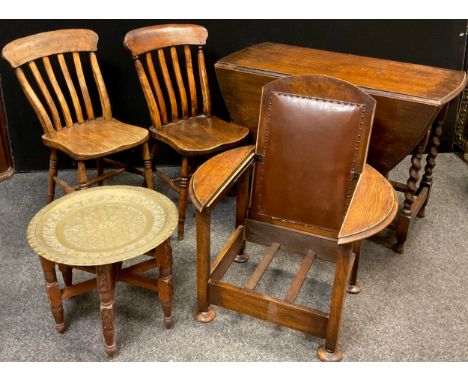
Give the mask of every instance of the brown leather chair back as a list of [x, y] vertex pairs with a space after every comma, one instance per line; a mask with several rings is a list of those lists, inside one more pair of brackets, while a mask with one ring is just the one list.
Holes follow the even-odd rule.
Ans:
[[350, 200], [365, 163], [375, 108], [375, 100], [354, 85], [335, 78], [317, 75], [303, 75], [279, 79], [264, 86], [262, 96], [256, 151], [262, 158], [255, 166], [253, 191], [249, 218], [305, 231], [336, 239], [341, 226]]

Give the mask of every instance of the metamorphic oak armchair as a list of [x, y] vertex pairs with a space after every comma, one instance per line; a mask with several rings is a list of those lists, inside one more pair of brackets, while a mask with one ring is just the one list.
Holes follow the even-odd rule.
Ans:
[[[102, 186], [103, 181], [124, 171], [128, 171], [144, 176], [147, 188], [154, 188], [148, 143], [149, 134], [146, 129], [121, 122], [113, 118], [109, 98], [96, 56], [98, 36], [94, 31], [85, 29], [67, 29], [40, 33], [15, 40], [3, 47], [2, 55], [12, 66], [23, 90], [37, 115], [44, 131], [42, 138], [44, 144], [51, 149], [48, 185], [48, 203], [54, 199], [56, 182], [67, 192], [88, 187], [97, 183]], [[78, 162], [78, 186], [72, 188], [63, 181], [57, 178], [57, 154], [59, 150]], [[144, 165], [144, 172], [105, 157], [109, 155], [137, 147], [141, 147]], [[85, 161], [96, 160], [98, 175], [91, 179], [87, 179]], [[90, 70], [95, 83], [87, 83], [85, 75]], [[117, 168], [104, 174], [104, 163]], [[98, 98], [101, 110], [101, 117], [94, 111]], [[90, 90], [97, 88], [98, 96]], [[81, 101], [78, 93], [76, 84], [81, 92]]]
[[[208, 34], [207, 30], [202, 26], [187, 24], [167, 24], [140, 28], [127, 33], [123, 44], [130, 50], [145, 98], [151, 115], [152, 125], [149, 130], [156, 140], [166, 143], [182, 156], [182, 161], [180, 177], [170, 179], [158, 169], [155, 173], [169, 186], [179, 194], [179, 212], [178, 239], [183, 240], [190, 174], [188, 157], [203, 156], [219, 152], [237, 145], [248, 135], [249, 130], [244, 127], [224, 121], [211, 115], [211, 101], [203, 50]], [[197, 60], [192, 60], [191, 46], [197, 46]], [[153, 157], [157, 154], [157, 145], [155, 142], [152, 152]], [[170, 71], [166, 62], [168, 57], [173, 70]], [[174, 78], [177, 87], [178, 97], [176, 95], [173, 84]], [[185, 63], [185, 69], [180, 63]], [[181, 58], [179, 61], [178, 50]], [[198, 71], [198, 77], [194, 74]]]
[[[384, 229], [394, 218], [398, 205], [396, 193], [386, 179], [365, 163], [375, 107], [375, 100], [352, 84], [330, 77], [315, 75], [304, 75], [279, 79], [264, 86], [263, 91], [256, 147], [250, 146], [236, 148], [217, 155], [201, 165], [192, 177], [189, 188], [192, 201], [196, 207], [197, 243], [197, 297], [196, 320], [207, 323], [216, 317], [211, 305], [217, 305], [323, 338], [326, 343], [317, 349], [318, 358], [323, 361], [337, 361], [342, 359], [338, 338], [344, 302], [345, 292], [358, 293], [360, 289], [357, 279], [358, 262], [362, 240]], [[296, 299], [313, 262], [323, 260], [336, 263], [329, 313], [296, 304]], [[280, 249], [302, 255], [303, 260], [292, 283], [283, 299], [268, 296], [255, 290], [259, 281], [273, 258]], [[210, 263], [210, 214], [216, 204], [237, 181], [236, 213], [236, 229], [215, 260]], [[221, 281], [232, 263], [247, 261], [248, 255], [244, 253], [247, 241], [270, 247], [252, 275], [241, 287]], [[253, 165], [253, 177], [251, 183], [249, 169]]]

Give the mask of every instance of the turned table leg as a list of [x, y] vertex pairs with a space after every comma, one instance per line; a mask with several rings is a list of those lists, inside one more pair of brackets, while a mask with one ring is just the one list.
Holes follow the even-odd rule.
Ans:
[[436, 125], [435, 129], [430, 141], [430, 146], [428, 154], [426, 158], [426, 162], [425, 171], [420, 184], [419, 189], [419, 193], [424, 187], [428, 188], [427, 196], [425, 201], [418, 213], [417, 217], [425, 217], [425, 208], [428, 202], [430, 194], [430, 190], [432, 185], [433, 179], [433, 170], [436, 164], [435, 160], [438, 154], [438, 148], [440, 145], [440, 137], [442, 134], [442, 128], [446, 118], [448, 109], [448, 104], [439, 113], [435, 123]]
[[211, 217], [209, 212], [202, 213], [197, 211], [196, 216], [196, 230], [197, 252], [197, 305], [195, 315], [195, 319], [200, 322], [206, 323], [211, 321], [215, 318], [216, 314], [214, 310], [210, 308], [208, 297], [208, 282], [210, 275], [210, 223]]
[[333, 285], [329, 316], [326, 332], [326, 342], [318, 348], [317, 353], [318, 358], [322, 361], [342, 361], [342, 353], [338, 343], [338, 339], [346, 292], [348, 281], [348, 267], [351, 260], [352, 248], [352, 244], [338, 245], [337, 255], [335, 275]]
[[159, 270], [158, 287], [158, 297], [161, 303], [164, 314], [164, 323], [167, 329], [171, 328], [173, 323], [172, 310], [172, 297], [173, 293], [172, 278], [172, 250], [169, 239], [155, 249], [157, 262], [160, 266]]
[[96, 266], [96, 277], [100, 300], [100, 308], [106, 352], [109, 356], [113, 356], [116, 352], [115, 335], [114, 296], [115, 296], [114, 269], [113, 264], [108, 264], [106, 265], [102, 265]]
[[73, 275], [73, 268], [69, 266], [62, 264], [58, 264], [58, 267], [62, 275], [65, 285], [68, 287], [72, 285]]
[[397, 242], [393, 248], [394, 251], [401, 254], [404, 250], [405, 240], [406, 242], [409, 227], [412, 216], [412, 206], [415, 200], [415, 196], [417, 189], [417, 184], [419, 180], [419, 172], [422, 166], [421, 163], [424, 148], [421, 142], [414, 150], [411, 160], [411, 166], [409, 170], [409, 177], [407, 181], [407, 187], [404, 194], [405, 198], [403, 208], [399, 214], [396, 232]]
[[61, 291], [58, 285], [56, 272], [55, 267], [55, 263], [48, 260], [40, 256], [39, 257], [44, 276], [46, 284], [47, 292], [48, 296], [53, 317], [55, 321], [57, 331], [60, 333], [63, 333], [65, 329], [64, 318], [64, 312], [62, 302]]
[[[435, 127], [434, 132], [431, 138], [431, 143], [430, 150], [427, 156], [426, 161], [425, 171], [418, 189], [417, 184], [419, 177], [419, 171], [422, 167], [421, 162], [423, 155], [426, 139], [421, 140], [414, 152], [411, 161], [412, 165], [409, 172], [410, 176], [407, 182], [407, 187], [405, 193], [405, 199], [403, 208], [399, 215], [396, 234], [397, 238], [397, 242], [393, 248], [396, 253], [403, 253], [410, 223], [413, 216], [416, 215], [423, 218], [425, 214], [425, 208], [429, 199], [430, 189], [432, 185], [432, 175], [435, 164], [435, 159], [438, 154], [437, 150], [440, 144], [440, 137], [442, 133], [442, 127], [447, 114], [448, 105], [445, 105], [439, 113], [435, 122]], [[415, 205], [415, 195], [417, 198], [417, 202]]]

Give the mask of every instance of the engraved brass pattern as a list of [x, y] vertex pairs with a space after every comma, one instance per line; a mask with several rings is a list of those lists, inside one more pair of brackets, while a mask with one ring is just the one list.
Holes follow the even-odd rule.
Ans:
[[33, 250], [38, 254], [53, 262], [70, 265], [102, 265], [126, 260], [145, 253], [156, 247], [169, 237], [177, 226], [178, 214], [176, 206], [164, 195], [142, 187], [126, 186], [102, 186], [72, 193], [56, 200], [39, 211], [30, 223], [27, 232], [28, 241]]

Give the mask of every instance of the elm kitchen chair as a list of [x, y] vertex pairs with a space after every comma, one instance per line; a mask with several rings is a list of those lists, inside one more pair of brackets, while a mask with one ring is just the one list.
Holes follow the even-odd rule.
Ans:
[[[195, 316], [199, 322], [208, 322], [216, 318], [211, 304], [254, 316], [325, 339], [325, 344], [317, 349], [318, 358], [323, 361], [337, 361], [342, 359], [338, 338], [346, 291], [357, 294], [361, 289], [357, 281], [358, 263], [362, 240], [384, 229], [396, 215], [398, 204], [397, 194], [386, 179], [366, 163], [366, 158], [375, 108], [375, 100], [353, 85], [335, 78], [318, 75], [302, 75], [280, 79], [266, 84], [263, 89], [256, 147], [244, 146], [221, 153], [207, 161], [194, 173], [189, 188], [192, 201], [196, 207], [197, 249], [197, 305]], [[312, 264], [317, 259], [336, 263], [329, 313], [294, 303]], [[259, 281], [279, 249], [300, 254], [303, 259], [298, 271], [284, 298], [271, 297], [255, 290]], [[234, 183], [237, 183], [236, 220], [237, 227], [214, 261], [210, 263], [210, 216], [215, 205]], [[246, 241], [270, 246], [252, 275], [242, 287], [223, 281], [223, 277], [234, 260], [246, 261]], [[251, 189], [249, 171], [253, 165], [253, 177]]]
[[[204, 156], [231, 148], [239, 144], [250, 133], [247, 128], [222, 120], [211, 114], [210, 92], [203, 50], [208, 34], [204, 27], [190, 24], [167, 24], [140, 28], [127, 33], [124, 40], [125, 47], [129, 49], [133, 57], [138, 76], [150, 113], [152, 125], [149, 129], [152, 136], [157, 140], [166, 143], [182, 156], [181, 175], [172, 180], [159, 170], [155, 172], [168, 186], [179, 194], [179, 213], [178, 236], [179, 240], [183, 239], [188, 194], [189, 172], [189, 157]], [[198, 60], [192, 60], [191, 46], [196, 46]], [[170, 57], [172, 69], [171, 74], [166, 61]], [[152, 153], [156, 155], [158, 146], [155, 141]], [[179, 96], [177, 98], [173, 84], [174, 78]], [[185, 69], [179, 62], [179, 52], [181, 58], [180, 63], [185, 62]], [[195, 74], [198, 69], [198, 82]]]
[[[48, 177], [48, 204], [54, 200], [56, 183], [67, 193], [87, 188], [94, 184], [102, 185], [104, 180], [127, 171], [143, 176], [147, 187], [154, 190], [153, 174], [148, 144], [149, 134], [147, 129], [121, 122], [113, 118], [109, 98], [96, 55], [98, 36], [94, 31], [86, 29], [66, 29], [35, 34], [12, 41], [3, 48], [2, 55], [12, 66], [23, 90], [37, 115], [44, 131], [42, 138], [43, 144], [51, 149]], [[57, 155], [60, 150], [78, 163], [78, 185], [73, 187], [57, 177]], [[105, 157], [109, 155], [137, 147], [141, 149], [144, 167], [143, 171]], [[97, 90], [102, 116], [99, 116], [93, 107], [94, 94], [90, 92], [92, 83], [86, 83], [85, 73], [87, 68], [84, 64], [89, 64]], [[59, 264], [65, 283], [68, 287], [72, 286], [72, 268], [64, 264]], [[85, 161], [96, 160], [97, 166], [97, 177], [87, 179]], [[84, 112], [75, 85], [79, 85], [86, 115]], [[104, 173], [104, 162], [117, 168]], [[59, 109], [58, 104], [63, 115], [59, 115]], [[30, 80], [31, 75], [35, 81]]]
[[[121, 122], [112, 117], [111, 106], [106, 88], [96, 56], [98, 36], [94, 31], [85, 29], [66, 29], [35, 34], [12, 41], [3, 48], [2, 55], [12, 66], [23, 90], [37, 115], [44, 131], [42, 138], [44, 145], [51, 149], [48, 184], [48, 203], [54, 199], [56, 182], [67, 192], [71, 191], [71, 187], [57, 177], [57, 154], [59, 150], [78, 162], [78, 185], [72, 189], [84, 189], [96, 183], [101, 185], [104, 180], [126, 171], [132, 172], [144, 176], [147, 188], [154, 188], [148, 143], [149, 134], [146, 129]], [[144, 172], [105, 157], [109, 155], [141, 146]], [[101, 117], [95, 112], [90, 83], [86, 82], [85, 73], [89, 62], [101, 105]], [[96, 160], [98, 176], [91, 179], [87, 178], [85, 161]], [[104, 162], [117, 168], [104, 174]], [[77, 83], [81, 92], [81, 103], [76, 87]], [[54, 68], [62, 74], [57, 76]], [[28, 79], [32, 75], [35, 81]], [[39, 91], [34, 89], [36, 84]], [[59, 109], [63, 112], [60, 116]]]

